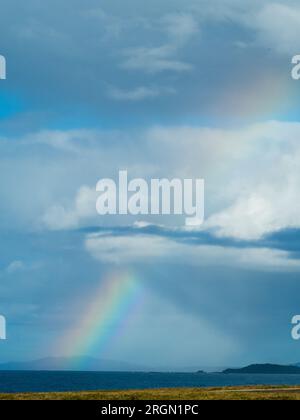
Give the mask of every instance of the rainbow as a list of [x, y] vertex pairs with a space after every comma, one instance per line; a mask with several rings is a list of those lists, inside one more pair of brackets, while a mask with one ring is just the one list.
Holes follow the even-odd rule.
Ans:
[[244, 118], [252, 123], [254, 118], [259, 121], [266, 120], [272, 120], [277, 118], [279, 113], [284, 113], [288, 112], [290, 106], [290, 102], [295, 96], [295, 88], [289, 73], [281, 75], [276, 72], [269, 71], [255, 76], [255, 74], [248, 80], [244, 80], [241, 85], [237, 85], [237, 81], [234, 77], [229, 85], [227, 82], [226, 88], [218, 97], [217, 101], [214, 105], [214, 109], [220, 116], [225, 117], [229, 115], [234, 115], [239, 118]]
[[[125, 331], [132, 317], [137, 313], [139, 308], [143, 301], [144, 295], [144, 290], [141, 284], [133, 274], [124, 273], [115, 273], [108, 276], [102, 281], [100, 286], [97, 291], [93, 295], [89, 304], [83, 309], [83, 313], [79, 323], [63, 340], [61, 347], [64, 353], [69, 356], [88, 356], [96, 353], [97, 357], [103, 355], [109, 348]], [[82, 366], [76, 366], [77, 369]]]

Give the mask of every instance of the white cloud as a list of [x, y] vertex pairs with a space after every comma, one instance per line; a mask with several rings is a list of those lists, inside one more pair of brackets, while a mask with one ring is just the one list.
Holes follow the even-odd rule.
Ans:
[[80, 147], [80, 143], [79, 139], [84, 139], [85, 147], [92, 136], [92, 132], [87, 130], [73, 130], [69, 131], [55, 130], [44, 130], [35, 134], [31, 134], [25, 138], [23, 142], [25, 146], [32, 145], [42, 145], [68, 153], [74, 153], [74, 154], [83, 152], [83, 147]]
[[299, 48], [300, 30], [300, 9], [299, 2], [292, 0], [277, 1], [261, 0], [242, 1], [238, 0], [216, 0], [205, 7], [198, 9], [198, 14], [209, 21], [218, 20], [229, 20], [238, 23], [247, 29], [253, 30], [255, 37], [255, 45], [262, 46], [271, 49], [280, 54], [296, 54]]
[[161, 23], [169, 38], [171, 43], [179, 46], [185, 44], [188, 40], [194, 36], [199, 33], [199, 25], [195, 17], [190, 14], [184, 13], [170, 14], [165, 16], [161, 19]]
[[[249, 157], [249, 165], [252, 160], [252, 167], [248, 167], [250, 171], [240, 185], [240, 190], [236, 192], [236, 196], [228, 207], [212, 215], [206, 223], [206, 227], [215, 228], [218, 235], [232, 237], [240, 239], [259, 239], [267, 234], [289, 228], [300, 228], [300, 202], [298, 198], [300, 194], [300, 174], [297, 168], [300, 164], [300, 148], [298, 140], [300, 135], [300, 124], [273, 123], [261, 127], [261, 135], [253, 140], [256, 144], [257, 156], [255, 161], [254, 156]], [[259, 138], [264, 139], [262, 144], [257, 143]]]
[[10, 263], [4, 270], [0, 275], [4, 274], [11, 275], [22, 272], [35, 270], [39, 269], [42, 265], [42, 263], [40, 262], [34, 262], [28, 263], [21, 260], [15, 260]]
[[[258, 239], [267, 234], [285, 228], [300, 228], [300, 205], [297, 199], [300, 195], [300, 143], [300, 124], [273, 121], [249, 126], [238, 129], [223, 129], [192, 127], [161, 127], [124, 133], [107, 131], [89, 132], [53, 132], [53, 141], [49, 131], [40, 142], [35, 141], [38, 136], [30, 136], [13, 143], [18, 149], [18, 159], [12, 158], [11, 142], [2, 143], [0, 163], [6, 182], [1, 185], [3, 201], [9, 209], [23, 209], [18, 214], [18, 222], [28, 226], [42, 220], [44, 226], [51, 229], [62, 229], [93, 224], [100, 221], [95, 209], [96, 198], [95, 185], [100, 178], [117, 178], [119, 169], [128, 169], [129, 178], [204, 178], [206, 182], [206, 224], [204, 228], [214, 229], [218, 235], [246, 239]], [[146, 223], [182, 225], [183, 221], [173, 218], [163, 219], [146, 217]], [[112, 225], [131, 224], [136, 221], [122, 217], [108, 220]], [[35, 155], [40, 159], [32, 158], [26, 152], [27, 144], [34, 145]], [[54, 149], [55, 153], [44, 154], [44, 144]], [[34, 188], [35, 200], [29, 200], [27, 195]], [[12, 175], [12, 164], [18, 169], [18, 178]], [[18, 188], [19, 194], [10, 194], [13, 188]], [[136, 147], [136, 143], [142, 143], [142, 147]], [[106, 224], [106, 218], [101, 221]]]
[[79, 190], [76, 197], [74, 202], [68, 209], [61, 205], [54, 205], [48, 209], [42, 218], [42, 222], [44, 226], [51, 230], [61, 230], [79, 227], [81, 222], [86, 219], [90, 219], [96, 216], [96, 190], [83, 185]]
[[168, 95], [176, 93], [175, 89], [160, 88], [154, 87], [150, 87], [142, 86], [136, 88], [132, 90], [128, 90], [120, 89], [115, 87], [111, 87], [108, 91], [108, 95], [113, 99], [119, 101], [127, 101], [136, 102], [141, 101], [147, 99], [153, 99], [158, 97], [162, 95]]
[[161, 45], [163, 46], [149, 48], [145, 47], [132, 48], [125, 50], [123, 54], [125, 59], [122, 65], [123, 68], [131, 70], [141, 70], [147, 73], [158, 73], [164, 71], [185, 72], [192, 69], [192, 65], [176, 58], [177, 48], [172, 45]]
[[123, 54], [125, 58], [122, 64], [123, 68], [131, 70], [141, 70], [147, 73], [159, 73], [164, 71], [183, 72], [190, 71], [193, 67], [191, 64], [177, 58], [180, 49], [184, 48], [191, 38], [199, 32], [199, 27], [195, 17], [190, 14], [181, 13], [183, 14], [168, 14], [164, 16], [159, 21], [157, 32], [163, 32], [167, 37], [166, 42], [162, 42], [159, 46], [154, 47], [144, 46], [124, 49]]
[[295, 5], [284, 4], [276, 2], [272, 3], [266, 4], [254, 15], [254, 19], [249, 20], [249, 24], [257, 31], [258, 39], [264, 46], [272, 48], [280, 53], [293, 54], [297, 53], [300, 45], [300, 9], [299, 4]]
[[172, 156], [177, 165], [178, 171], [185, 171], [180, 158], [183, 154], [189, 163], [189, 169], [194, 175], [198, 173], [206, 179], [206, 201], [212, 206], [207, 211], [208, 219], [203, 227], [213, 229], [218, 235], [232, 237], [240, 239], [259, 239], [269, 233], [289, 228], [300, 228], [300, 203], [297, 199], [300, 195], [300, 174], [298, 168], [300, 164], [300, 147], [299, 143], [300, 123], [269, 122], [252, 126], [239, 130], [223, 130], [182, 128], [172, 129], [156, 129], [152, 134], [153, 138], [160, 139], [162, 154], [167, 144], [173, 144], [177, 150]]
[[[300, 163], [300, 123], [267, 122], [235, 130], [183, 127], [155, 128], [138, 133], [138, 138], [143, 138], [143, 149], [135, 149], [133, 162], [132, 147], [125, 141], [106, 147], [104, 152], [101, 144], [85, 151], [86, 158], [85, 171], [93, 170], [96, 175], [95, 184], [102, 177], [117, 177], [118, 169], [112, 174], [110, 167], [128, 168], [130, 178], [136, 177], [201, 178], [206, 179], [206, 222], [203, 228], [212, 229], [219, 235], [243, 239], [258, 239], [269, 233], [283, 229], [300, 227], [300, 183], [299, 167]], [[51, 206], [45, 211], [42, 219], [45, 226], [52, 229], [70, 228], [94, 223], [97, 216], [95, 208], [96, 194], [94, 187], [79, 187], [74, 199], [70, 193], [65, 198]], [[161, 223], [160, 219], [146, 218], [147, 223]], [[122, 224], [135, 222], [124, 218]], [[119, 223], [121, 219], [117, 218], [112, 223]], [[149, 168], [149, 161], [155, 163]], [[101, 171], [97, 170], [101, 162]], [[134, 162], [139, 161], [138, 168]]]
[[7, 274], [13, 274], [17, 272], [22, 271], [25, 269], [25, 265], [22, 261], [18, 260], [11, 262], [5, 270]]
[[125, 20], [118, 17], [112, 14], [108, 14], [101, 8], [98, 7], [90, 9], [82, 11], [82, 15], [90, 21], [90, 23], [99, 22], [101, 28], [104, 32], [104, 35], [102, 37], [102, 42], [105, 41], [105, 42], [110, 41], [114, 39], [118, 39], [124, 31], [128, 24]]
[[288, 252], [261, 248], [239, 248], [215, 246], [198, 245], [194, 245], [177, 242], [168, 238], [150, 235], [124, 236], [105, 236], [101, 234], [92, 234], [87, 237], [85, 244], [87, 251], [96, 259], [103, 262], [119, 264], [150, 262], [158, 262], [162, 259], [164, 262], [177, 263], [199, 266], [236, 266], [249, 269], [298, 271], [300, 270], [300, 261], [291, 259], [290, 260]]
[[[215, 21], [222, 22], [234, 22], [246, 29], [252, 30], [254, 35], [254, 42], [252, 45], [268, 48], [280, 54], [286, 54], [293, 55], [297, 53], [299, 48], [300, 30], [300, 8], [298, 0], [279, 0], [275, 1], [263, 0], [215, 0], [208, 2], [195, 3], [194, 8], [199, 20], [208, 24]], [[239, 44], [244, 46], [245, 44]]]
[[219, 236], [232, 237], [240, 239], [259, 239], [267, 234], [289, 228], [300, 228], [300, 204], [296, 199], [294, 194], [300, 192], [298, 186], [286, 184], [286, 190], [283, 185], [282, 188], [275, 184], [272, 186], [262, 184], [257, 187], [257, 191], [250, 192], [243, 197], [239, 198], [233, 205], [217, 214], [210, 217], [205, 226], [216, 228], [216, 231]]

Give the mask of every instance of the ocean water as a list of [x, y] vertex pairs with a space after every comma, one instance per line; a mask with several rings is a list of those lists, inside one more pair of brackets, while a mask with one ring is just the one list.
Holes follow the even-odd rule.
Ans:
[[0, 372], [0, 393], [6, 393], [29, 392], [55, 392], [72, 391], [107, 390], [145, 389], [154, 388], [195, 387], [210, 387], [233, 386], [260, 385], [300, 385], [300, 375], [235, 375], [213, 374], [181, 373], [137, 373], [81, 372], [17, 372], [8, 371], [4, 372]]

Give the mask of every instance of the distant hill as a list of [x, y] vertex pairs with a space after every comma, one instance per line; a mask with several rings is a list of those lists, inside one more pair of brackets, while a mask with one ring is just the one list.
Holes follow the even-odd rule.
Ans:
[[285, 366], [285, 365], [263, 364], [255, 364], [243, 368], [237, 369], [227, 369], [222, 372], [224, 374], [300, 374], [300, 367], [299, 367], [295, 365], [289, 365]]
[[0, 371], [107, 371], [113, 371], [117, 372], [124, 371], [142, 371], [147, 370], [140, 366], [127, 363], [96, 359], [88, 357], [58, 358], [51, 358], [47, 358], [25, 362], [12, 362], [0, 364]]

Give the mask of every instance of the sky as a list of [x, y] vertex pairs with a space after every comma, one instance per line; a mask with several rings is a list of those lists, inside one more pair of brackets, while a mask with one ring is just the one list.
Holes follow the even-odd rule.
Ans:
[[[2, 0], [0, 19], [0, 52], [7, 60], [7, 79], [0, 81], [0, 313], [6, 317], [8, 340], [0, 342], [0, 362], [84, 355], [136, 364], [154, 369], [174, 369], [233, 366], [264, 362], [291, 363], [300, 361], [300, 343], [291, 339], [291, 319], [299, 313], [300, 235], [300, 141], [300, 83], [291, 78], [291, 58], [300, 52], [300, 7], [298, 1], [234, 0], [153, 0], [147, 3], [136, 0], [55, 0], [51, 2]], [[117, 178], [119, 170], [128, 169], [129, 178], [205, 178], [205, 223], [198, 229], [186, 229], [182, 217], [99, 216], [96, 212], [96, 185], [100, 178]]]

